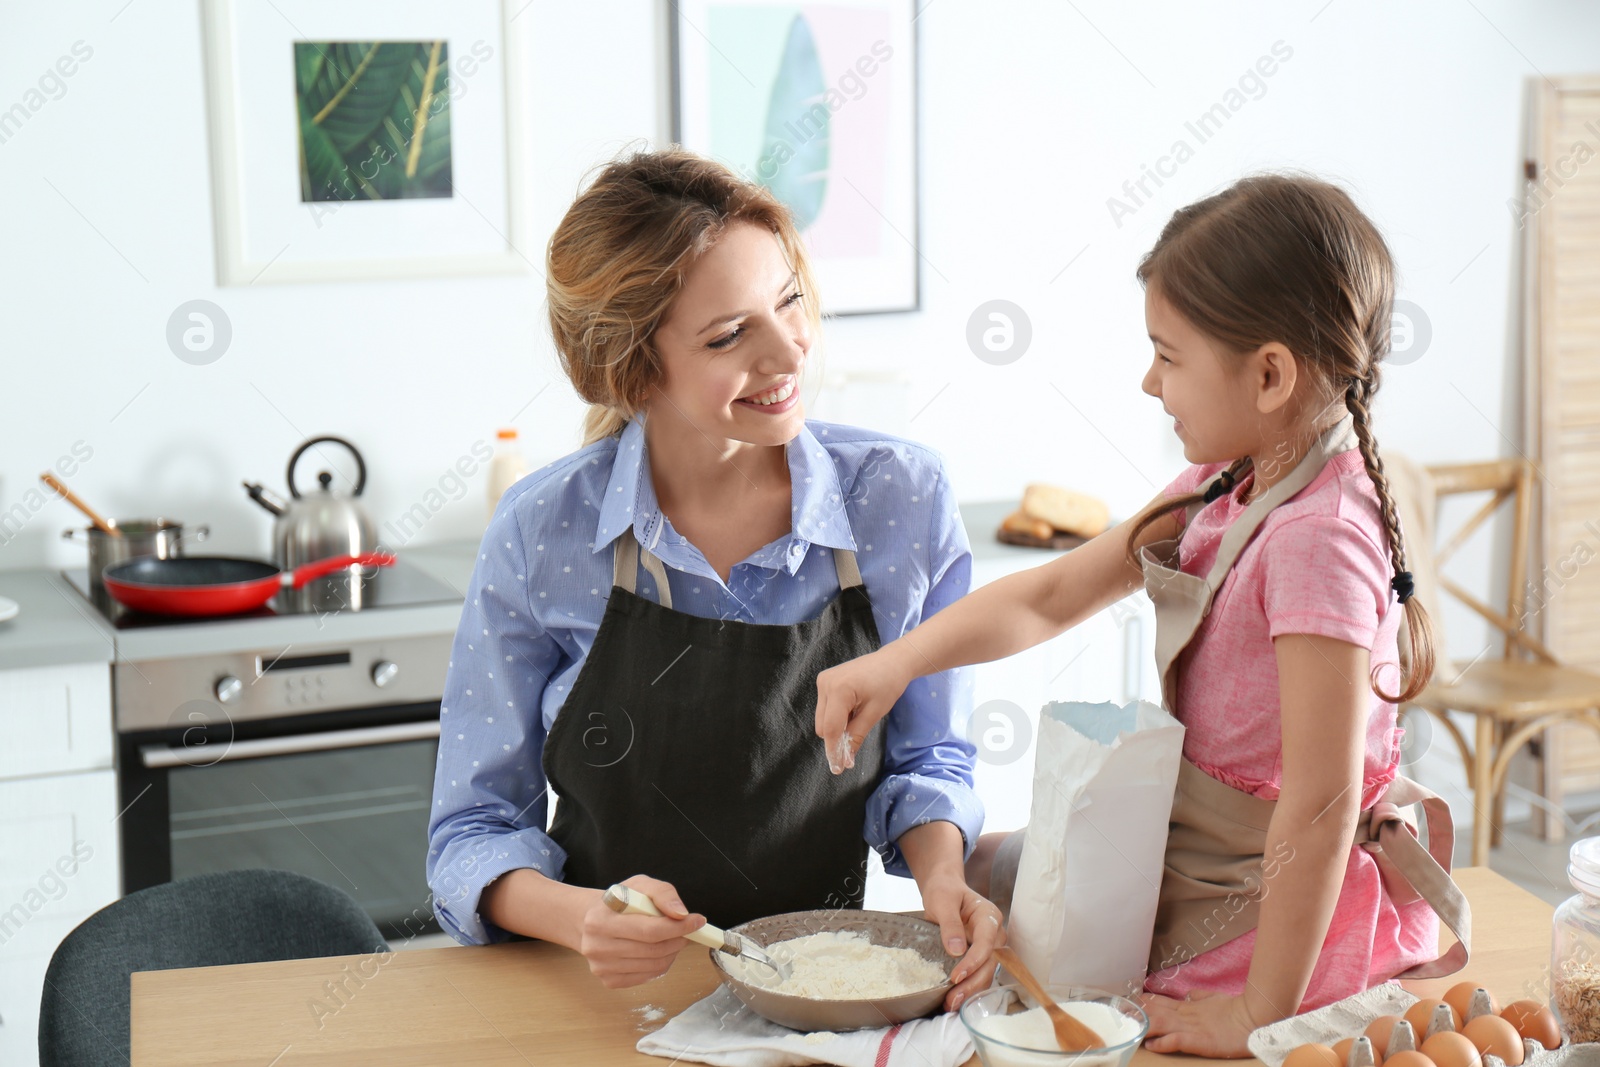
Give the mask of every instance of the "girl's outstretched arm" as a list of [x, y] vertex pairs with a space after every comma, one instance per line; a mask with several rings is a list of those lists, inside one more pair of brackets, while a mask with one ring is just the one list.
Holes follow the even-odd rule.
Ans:
[[[1141, 585], [1141, 571], [1127, 557], [1131, 518], [1050, 563], [1001, 578], [963, 597], [878, 651], [829, 669], [819, 674], [815, 730], [828, 746], [829, 761], [836, 773], [853, 764], [853, 755], [873, 725], [888, 714], [911, 680], [958, 666], [1000, 659], [1044, 642], [1131, 593]], [[1178, 535], [1178, 520], [1169, 514], [1141, 532], [1141, 545]]]
[[1369, 654], [1367, 648], [1317, 634], [1284, 634], [1274, 639], [1280, 691], [1283, 769], [1281, 791], [1268, 831], [1255, 947], [1244, 993], [1238, 996], [1196, 991], [1187, 1002], [1152, 995], [1145, 998], [1152, 1026], [1146, 1046], [1157, 1052], [1186, 1052], [1216, 1057], [1249, 1055], [1245, 1042], [1253, 1028], [1297, 1013], [1322, 948], [1343, 883], [1362, 797], [1364, 737], [1370, 699]]

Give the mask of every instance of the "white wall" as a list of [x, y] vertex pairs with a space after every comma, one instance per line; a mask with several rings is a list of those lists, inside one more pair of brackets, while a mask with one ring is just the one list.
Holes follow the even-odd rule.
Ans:
[[[1506, 202], [1518, 188], [1526, 78], [1600, 68], [1600, 10], [1582, 3], [1343, 0], [1219, 5], [932, 1], [920, 17], [923, 312], [833, 321], [828, 374], [906, 374], [904, 397], [867, 418], [943, 448], [964, 498], [1011, 497], [1027, 479], [1048, 478], [1103, 495], [1125, 516], [1181, 468], [1180, 452], [1158, 405], [1137, 390], [1148, 350], [1133, 267], [1171, 210], [1254, 168], [1293, 165], [1347, 182], [1388, 235], [1402, 269], [1401, 294], [1425, 308], [1435, 333], [1429, 353], [1392, 373], [1379, 403], [1381, 441], [1425, 460], [1502, 455], [1521, 442], [1513, 302], [1518, 282], [1517, 233]], [[554, 366], [537, 277], [216, 287], [199, 5], [191, 0], [114, 0], [50, 5], [0, 0], [0, 109], [11, 106], [79, 39], [94, 55], [0, 150], [0, 242], [0, 512], [25, 499], [38, 473], [82, 440], [95, 450], [71, 484], [113, 515], [160, 513], [212, 524], [220, 550], [264, 553], [270, 524], [238, 488], [241, 477], [278, 485], [288, 452], [307, 434], [341, 432], [365, 446], [372, 472], [367, 501], [380, 521], [403, 514], [471, 445], [514, 417], [536, 465], [574, 448], [580, 408]], [[532, 46], [534, 261], [587, 168], [631, 140], [665, 136], [665, 3], [623, 0], [564, 5], [535, 0], [516, 22]], [[1119, 228], [1106, 205], [1178, 138], [1279, 40], [1293, 52], [1249, 101]], [[170, 311], [193, 297], [217, 301], [233, 320], [232, 350], [209, 367], [180, 363], [165, 346]], [[968, 314], [993, 297], [1017, 302], [1032, 319], [1033, 347], [1010, 367], [979, 362], [964, 343]], [[0, 568], [73, 563], [80, 557], [56, 539], [75, 514], [51, 501], [0, 552]], [[434, 516], [419, 538], [476, 537], [485, 519], [481, 476], [468, 496]], [[825, 392], [813, 411], [855, 417], [894, 389]], [[1470, 655], [1477, 635], [1457, 624], [1456, 643]]]

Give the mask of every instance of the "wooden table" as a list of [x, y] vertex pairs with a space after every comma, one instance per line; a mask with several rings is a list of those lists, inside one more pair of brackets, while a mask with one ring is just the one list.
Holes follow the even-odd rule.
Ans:
[[[609, 991], [594, 980], [578, 954], [544, 942], [520, 942], [473, 949], [455, 947], [395, 952], [386, 957], [356, 956], [137, 973], [132, 978], [132, 1067], [344, 1065], [426, 1065], [460, 1063], [492, 1067], [526, 1067], [531, 1064], [639, 1065], [667, 1063], [634, 1051], [637, 1038], [715, 989], [717, 981], [704, 949], [684, 950], [669, 973], [651, 984]], [[1464, 977], [1481, 982], [1504, 1001], [1530, 995], [1546, 998], [1552, 907], [1484, 867], [1456, 872], [1474, 912], [1474, 960], [1461, 977], [1406, 984], [1418, 994], [1435, 995]], [[1168, 1058], [1140, 1050], [1133, 1067], [1155, 1067]], [[1202, 1065], [1208, 1061], [1183, 1057], [1186, 1064]]]

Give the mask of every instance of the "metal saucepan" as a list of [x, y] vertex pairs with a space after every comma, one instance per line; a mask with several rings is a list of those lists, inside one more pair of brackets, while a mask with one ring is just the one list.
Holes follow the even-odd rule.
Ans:
[[162, 559], [150, 557], [131, 560], [108, 568], [102, 575], [105, 588], [115, 600], [134, 610], [172, 615], [215, 616], [245, 612], [263, 606], [284, 588], [299, 588], [313, 580], [354, 565], [389, 566], [397, 560], [391, 553], [334, 556], [285, 571], [263, 561], [225, 557], [181, 557]]
[[63, 530], [62, 538], [88, 545], [88, 571], [91, 588], [100, 587], [102, 571], [112, 566], [138, 557], [173, 558], [183, 555], [184, 541], [201, 542], [209, 535], [209, 526], [202, 525], [186, 538], [183, 524], [166, 518], [155, 519], [105, 520], [117, 533], [111, 533], [93, 526]]

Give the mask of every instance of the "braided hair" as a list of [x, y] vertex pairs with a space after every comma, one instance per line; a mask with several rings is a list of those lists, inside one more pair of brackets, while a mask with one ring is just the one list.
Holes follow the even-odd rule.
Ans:
[[[1263, 174], [1246, 177], [1221, 192], [1176, 211], [1136, 271], [1142, 286], [1156, 285], [1173, 308], [1226, 351], [1247, 354], [1270, 342], [1284, 343], [1309, 370], [1313, 386], [1348, 410], [1366, 471], [1374, 486], [1387, 536], [1392, 572], [1391, 586], [1405, 612], [1411, 651], [1397, 693], [1384, 692], [1373, 667], [1372, 688], [1383, 701], [1400, 704], [1416, 697], [1432, 677], [1435, 661], [1431, 627], [1407, 567], [1404, 537], [1372, 425], [1371, 406], [1381, 382], [1381, 362], [1389, 353], [1394, 283], [1393, 259], [1380, 233], [1344, 190], [1330, 183], [1300, 174]], [[1146, 527], [1197, 502], [1209, 502], [1230, 491], [1250, 468], [1250, 457], [1240, 457], [1203, 490], [1155, 503], [1131, 523], [1128, 556], [1137, 564], [1137, 546]]]

